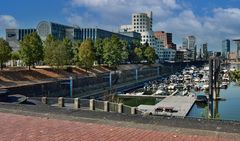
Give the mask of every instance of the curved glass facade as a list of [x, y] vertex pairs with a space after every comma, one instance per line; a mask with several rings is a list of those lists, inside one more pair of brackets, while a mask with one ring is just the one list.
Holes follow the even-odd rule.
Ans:
[[39, 23], [37, 27], [37, 31], [38, 35], [42, 38], [40, 39], [46, 39], [46, 38], [50, 33], [51, 35], [51, 30], [50, 23], [45, 21], [43, 21]]

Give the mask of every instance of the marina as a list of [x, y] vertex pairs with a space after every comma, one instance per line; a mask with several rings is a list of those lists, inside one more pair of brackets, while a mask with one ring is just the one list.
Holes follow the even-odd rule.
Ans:
[[[223, 114], [218, 108], [222, 104], [238, 105], [240, 106], [238, 102], [230, 96], [237, 97], [235, 98], [240, 99], [237, 93], [237, 89], [239, 89], [235, 82], [231, 82], [230, 76], [230, 72], [236, 69], [232, 68], [221, 67], [219, 71], [219, 78], [214, 87], [213, 94], [213, 105], [208, 104], [210, 100], [209, 91], [210, 86], [209, 85], [210, 80], [209, 79], [209, 67], [208, 65], [201, 68], [198, 68], [194, 66], [188, 67], [167, 77], [162, 78], [156, 81], [152, 81], [145, 84], [143, 88], [130, 92], [123, 94], [117, 95], [121, 98], [125, 98], [132, 99], [137, 98], [138, 100], [141, 98], [156, 98], [155, 104], [150, 105], [139, 102], [137, 102], [141, 104], [136, 105], [137, 109], [143, 112], [143, 114], [159, 116], [160, 115], [182, 117], [214, 118], [214, 119], [218, 118], [219, 119], [240, 120], [239, 116], [240, 110], [231, 108], [228, 106], [224, 107], [223, 109], [228, 107], [231, 109], [225, 110]], [[226, 98], [226, 93], [230, 93]], [[231, 112], [233, 111], [239, 111], [237, 112]], [[228, 115], [229, 112], [232, 115]]]

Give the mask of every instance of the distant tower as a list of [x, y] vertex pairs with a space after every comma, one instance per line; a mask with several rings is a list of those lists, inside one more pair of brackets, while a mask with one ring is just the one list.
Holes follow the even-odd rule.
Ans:
[[190, 59], [195, 61], [196, 59], [196, 37], [192, 35], [190, 36], [186, 36], [188, 37], [183, 38], [183, 42], [182, 46], [183, 48], [191, 51], [191, 55]]
[[205, 42], [202, 46], [203, 58], [204, 60], [208, 60], [208, 44], [206, 43]]
[[228, 57], [229, 52], [230, 54], [230, 40], [228, 39], [224, 40], [222, 42], [222, 57], [225, 59], [229, 58]]
[[235, 42], [237, 45], [237, 58], [236, 58], [239, 62], [240, 60], [240, 39], [236, 39], [232, 41], [236, 41]]

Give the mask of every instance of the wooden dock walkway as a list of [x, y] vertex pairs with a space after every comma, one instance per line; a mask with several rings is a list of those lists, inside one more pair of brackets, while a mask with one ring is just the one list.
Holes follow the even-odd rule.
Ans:
[[[192, 107], [195, 102], [195, 97], [187, 96], [171, 96], [167, 97], [155, 105], [151, 106], [147, 105], [142, 105], [138, 106], [139, 109], [146, 112], [151, 113], [155, 115], [159, 115], [176, 116], [183, 117], [187, 116], [188, 113]], [[155, 109], [166, 109], [171, 109], [175, 112], [158, 111], [160, 110], [156, 111]]]

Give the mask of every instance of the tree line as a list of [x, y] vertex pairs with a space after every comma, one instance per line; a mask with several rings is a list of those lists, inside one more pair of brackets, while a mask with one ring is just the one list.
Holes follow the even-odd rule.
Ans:
[[21, 60], [25, 66], [28, 66], [29, 70], [33, 66], [40, 64], [47, 65], [54, 67], [61, 68], [66, 65], [76, 65], [86, 69], [86, 70], [91, 69], [95, 62], [98, 64], [106, 64], [110, 67], [116, 68], [119, 64], [130, 63], [137, 63], [146, 62], [150, 64], [155, 62], [157, 58], [154, 48], [150, 47], [147, 43], [143, 45], [138, 41], [136, 40], [130, 43], [124, 40], [120, 40], [115, 34], [110, 38], [100, 39], [96, 39], [95, 42], [90, 39], [83, 41], [78, 40], [76, 41], [72, 41], [66, 38], [62, 40], [57, 40], [51, 35], [48, 36], [45, 41], [42, 41], [38, 34], [34, 32], [25, 36], [20, 43], [20, 48], [17, 52], [13, 52], [8, 42], [1, 38], [0, 39], [0, 61], [1, 69], [3, 68], [4, 64], [10, 60]]

